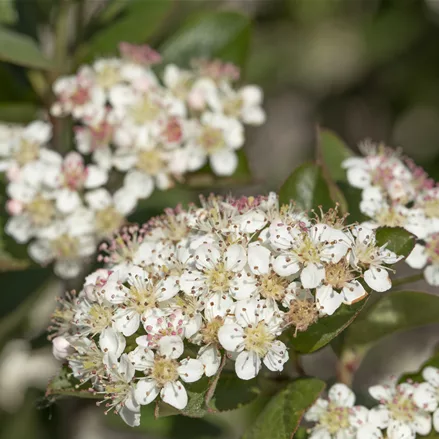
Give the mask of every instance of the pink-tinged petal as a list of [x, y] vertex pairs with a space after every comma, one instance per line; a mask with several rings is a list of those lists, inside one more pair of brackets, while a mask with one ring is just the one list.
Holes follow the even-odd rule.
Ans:
[[160, 392], [160, 388], [157, 385], [156, 381], [152, 379], [141, 379], [137, 384], [135, 391], [135, 398], [139, 404], [144, 405], [150, 404], [157, 396]]
[[261, 360], [259, 356], [254, 352], [243, 351], [237, 356], [235, 364], [235, 369], [237, 376], [241, 379], [245, 380], [249, 380], [256, 377], [261, 367]]
[[160, 395], [163, 401], [168, 404], [180, 410], [184, 409], [187, 405], [188, 399], [187, 393], [183, 385], [178, 381], [174, 382], [170, 382], [166, 384], [161, 391]]

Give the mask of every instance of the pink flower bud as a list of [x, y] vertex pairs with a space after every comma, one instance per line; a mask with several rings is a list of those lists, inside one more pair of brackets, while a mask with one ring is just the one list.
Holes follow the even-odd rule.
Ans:
[[54, 357], [58, 360], [62, 361], [66, 359], [68, 355], [72, 353], [73, 349], [67, 339], [61, 336], [57, 336], [59, 337], [55, 337], [52, 341], [52, 350]]

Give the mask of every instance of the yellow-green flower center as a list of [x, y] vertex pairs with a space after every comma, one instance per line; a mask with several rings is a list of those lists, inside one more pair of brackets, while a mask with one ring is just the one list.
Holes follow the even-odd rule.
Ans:
[[106, 236], [112, 233], [121, 226], [124, 220], [124, 216], [119, 212], [112, 206], [96, 211], [95, 220], [96, 228], [100, 234]]
[[207, 153], [211, 154], [216, 152], [224, 147], [225, 142], [223, 133], [220, 129], [208, 126], [203, 128], [201, 133], [198, 138], [199, 143]]
[[37, 196], [26, 206], [26, 210], [30, 217], [33, 224], [38, 227], [43, 227], [49, 225], [52, 221], [55, 215], [55, 209], [53, 201], [45, 198], [41, 196]]
[[265, 356], [268, 351], [271, 344], [275, 338], [274, 334], [270, 333], [270, 332], [264, 322], [260, 322], [255, 326], [249, 326], [244, 330], [245, 334], [245, 350], [257, 353], [261, 357]]
[[162, 357], [156, 357], [154, 363], [151, 375], [157, 383], [161, 387], [168, 383], [177, 381], [179, 376], [178, 371], [178, 362], [175, 360]]
[[350, 408], [344, 407], [340, 407], [330, 402], [328, 406], [327, 411], [320, 417], [319, 424], [327, 430], [331, 435], [335, 434], [341, 430], [346, 429], [350, 427], [349, 417], [350, 413]]
[[160, 151], [154, 149], [147, 151], [142, 151], [138, 153], [136, 167], [150, 176], [155, 176], [161, 172], [166, 166], [166, 162], [163, 157]]

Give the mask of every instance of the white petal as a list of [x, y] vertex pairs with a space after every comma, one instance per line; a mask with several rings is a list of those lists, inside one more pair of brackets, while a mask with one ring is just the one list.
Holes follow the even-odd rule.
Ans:
[[262, 318], [262, 302], [260, 302], [255, 298], [239, 301], [236, 303], [235, 314], [235, 318], [237, 323], [243, 327], [245, 327], [251, 324], [256, 325]]
[[433, 422], [433, 425], [436, 432], [439, 432], [439, 409], [437, 409], [433, 414], [432, 418]]
[[140, 425], [140, 409], [138, 410], [132, 410], [132, 407], [130, 407], [126, 404], [127, 405], [122, 406], [118, 411], [119, 416], [122, 418], [125, 423], [131, 427], [136, 427]]
[[337, 406], [344, 407], [353, 407], [355, 403], [355, 394], [345, 385], [340, 383], [336, 383], [329, 389], [328, 396], [330, 401], [334, 402]]
[[119, 371], [120, 375], [124, 378], [124, 381], [128, 383], [132, 381], [133, 378], [135, 373], [135, 369], [129, 358], [128, 354], [123, 354], [120, 359], [119, 366]]
[[221, 344], [226, 350], [234, 352], [238, 352], [244, 340], [243, 335], [244, 337], [244, 331], [239, 325], [235, 324], [226, 324], [219, 329], [218, 334], [218, 338]]
[[422, 373], [423, 378], [436, 388], [439, 388], [439, 370], [438, 368], [429, 366], [424, 369]]
[[369, 415], [368, 417], [369, 423], [381, 429], [387, 428], [387, 427], [389, 423], [389, 413], [388, 409], [384, 406], [377, 406], [379, 407], [374, 407], [369, 411]]
[[413, 395], [413, 399], [417, 406], [423, 409], [431, 412], [436, 410], [438, 406], [438, 400], [436, 394], [436, 389], [429, 383], [424, 382], [419, 384], [415, 390]]
[[415, 439], [416, 435], [414, 431], [410, 428], [410, 426], [404, 423], [396, 421], [390, 421], [389, 426], [387, 432], [388, 439]]
[[77, 209], [77, 207], [81, 204], [81, 200], [79, 194], [75, 191], [67, 189], [63, 189], [58, 192], [56, 202], [56, 206], [59, 211], [66, 214], [72, 212]]
[[168, 358], [173, 359], [179, 358], [182, 354], [184, 350], [184, 345], [181, 337], [177, 336], [163, 336], [159, 341], [159, 350], [160, 354]]
[[158, 292], [157, 298], [160, 302], [171, 299], [173, 297], [179, 292], [180, 288], [178, 284], [178, 277], [174, 276], [169, 276], [158, 284], [157, 288]]
[[416, 414], [415, 413], [414, 423], [413, 421], [414, 427], [414, 429], [419, 435], [424, 436], [429, 434], [431, 430], [432, 425], [432, 421], [430, 413], [424, 412], [420, 412]]
[[271, 253], [269, 249], [257, 243], [251, 243], [248, 248], [248, 264], [251, 271], [255, 274], [268, 274], [271, 256]]
[[249, 273], [243, 271], [233, 278], [230, 285], [230, 293], [233, 298], [239, 301], [251, 298], [255, 294], [257, 290], [257, 282], [256, 278]]
[[287, 255], [279, 255], [274, 259], [273, 264], [273, 268], [275, 272], [281, 276], [286, 276], [284, 277], [290, 276], [296, 274], [300, 270], [300, 266], [297, 260], [291, 256]]
[[221, 176], [229, 176], [234, 173], [236, 169], [238, 164], [238, 160], [237, 156], [235, 152], [224, 148], [210, 156], [210, 163], [213, 171], [216, 175]]
[[300, 275], [301, 282], [304, 288], [316, 288], [321, 284], [325, 277], [325, 270], [323, 266], [312, 263], [310, 263], [305, 267], [304, 267]]
[[85, 198], [88, 204], [92, 209], [96, 210], [100, 210], [110, 206], [112, 203], [112, 198], [109, 192], [105, 189], [96, 189], [85, 194]]
[[378, 385], [374, 385], [376, 386], [371, 386], [369, 389], [369, 393], [372, 397], [378, 401], [389, 401], [392, 399], [393, 395], [391, 388], [388, 386]]
[[221, 254], [217, 247], [209, 244], [204, 244], [197, 248], [195, 253], [195, 257], [197, 268], [201, 269], [210, 269], [214, 268], [216, 264], [220, 261]]
[[117, 330], [127, 337], [131, 336], [138, 330], [140, 323], [140, 315], [136, 312], [132, 311], [129, 309], [123, 309], [119, 308], [115, 314], [115, 323], [114, 325]]
[[144, 199], [149, 197], [153, 191], [154, 187], [153, 179], [149, 176], [143, 173], [136, 171], [132, 171], [127, 173], [124, 180], [124, 185], [126, 189], [130, 191], [139, 198]]
[[181, 361], [181, 364], [178, 368], [178, 372], [180, 377], [184, 382], [191, 383], [199, 380], [202, 376], [204, 372], [204, 367], [202, 362], [196, 359], [186, 359]]
[[343, 302], [343, 295], [335, 291], [332, 287], [328, 285], [324, 285], [316, 289], [316, 304], [321, 314], [326, 315], [331, 315], [340, 307]]
[[344, 303], [350, 305], [358, 301], [367, 295], [367, 294], [363, 286], [357, 280], [353, 280], [344, 287], [342, 291], [344, 298]]
[[242, 245], [234, 244], [227, 248], [225, 255], [225, 261], [226, 269], [234, 272], [238, 272], [242, 270], [246, 264], [247, 260], [246, 256], [246, 252]]
[[102, 332], [99, 339], [99, 346], [103, 352], [109, 352], [113, 354], [118, 358], [123, 352], [126, 346], [126, 341], [124, 337], [121, 333], [117, 331], [112, 328], [105, 328]]
[[202, 363], [204, 367], [204, 372], [207, 377], [210, 377], [216, 374], [219, 368], [221, 361], [221, 356], [217, 348], [213, 345], [206, 345], [201, 347], [198, 353], [198, 358]]
[[264, 365], [271, 371], [282, 371], [285, 363], [288, 361], [289, 357], [287, 348], [284, 343], [280, 341], [276, 341], [272, 343], [272, 344], [269, 350], [263, 360]]
[[157, 396], [159, 394], [160, 390], [156, 383], [156, 381], [152, 379], [141, 379], [138, 383], [135, 390], [135, 398], [139, 404], [144, 405], [150, 404]]
[[93, 165], [89, 165], [87, 168], [87, 177], [84, 186], [87, 188], [95, 188], [99, 187], [103, 185], [107, 182], [108, 178], [107, 171], [97, 166]]
[[180, 410], [186, 407], [188, 400], [187, 392], [183, 386], [179, 381], [175, 381], [177, 382], [172, 382], [165, 384], [164, 388], [162, 389], [160, 394], [163, 401], [168, 404]]
[[426, 280], [430, 285], [435, 286], [439, 286], [439, 265], [429, 265], [424, 271], [424, 276]]
[[371, 185], [371, 175], [367, 170], [356, 167], [347, 169], [347, 177], [350, 184], [355, 187], [360, 189], [364, 189]]
[[392, 286], [388, 271], [383, 268], [372, 267], [365, 271], [364, 275], [364, 279], [368, 286], [374, 290], [378, 292], [383, 292], [389, 290]]
[[383, 437], [381, 430], [379, 428], [372, 425], [362, 425], [364, 426], [359, 427], [357, 431], [356, 439], [382, 439]]
[[237, 356], [235, 364], [235, 370], [238, 377], [244, 380], [249, 380], [256, 377], [259, 372], [261, 365], [261, 360], [259, 356], [255, 352], [251, 352], [243, 351]]
[[410, 267], [415, 269], [419, 269], [423, 268], [426, 264], [428, 260], [428, 256], [426, 251], [425, 250], [425, 246], [422, 245], [417, 243], [405, 261]]

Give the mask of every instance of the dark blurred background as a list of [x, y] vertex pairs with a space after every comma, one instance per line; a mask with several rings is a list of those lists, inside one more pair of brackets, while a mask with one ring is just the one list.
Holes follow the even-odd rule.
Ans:
[[[259, 84], [265, 90], [265, 107], [268, 117], [266, 125], [249, 131], [246, 147], [254, 182], [245, 187], [221, 188], [239, 193], [262, 192], [278, 188], [294, 167], [314, 156], [316, 126], [320, 125], [335, 130], [354, 150], [359, 141], [368, 138], [400, 147], [434, 176], [439, 179], [439, 0], [180, 0], [159, 34], [150, 44], [157, 46], [188, 16], [203, 9], [222, 9], [239, 10], [250, 16], [254, 23], [251, 52], [244, 74], [246, 82]], [[34, 324], [26, 333], [4, 332], [4, 318], [0, 325], [0, 336], [3, 348], [0, 358], [0, 439], [49, 439], [214, 438], [237, 438], [265, 403], [263, 398], [241, 410], [196, 420], [172, 417], [154, 421], [151, 410], [145, 410], [141, 430], [126, 429], [114, 415], [102, 416], [103, 409], [95, 409], [93, 401], [64, 400], [52, 402], [44, 398], [44, 392], [33, 387], [44, 388], [47, 379], [56, 367], [44, 342], [44, 331], [53, 302], [53, 291], [30, 310]], [[367, 357], [355, 382], [360, 389], [388, 374], [415, 368], [432, 350], [436, 341], [437, 327], [428, 327], [383, 340]], [[14, 110], [20, 112], [19, 101], [28, 101], [32, 92], [18, 71], [0, 66], [0, 119], [14, 120]], [[50, 10], [52, 2], [45, 0], [0, 0], [0, 22], [20, 27], [38, 26], [32, 21], [43, 7]], [[334, 357], [329, 348], [305, 359], [305, 370], [327, 379], [335, 379]], [[102, 0], [85, 0], [90, 13], [102, 4]], [[18, 4], [16, 11], [9, 8], [12, 3]], [[168, 204], [176, 203], [171, 193]]]

